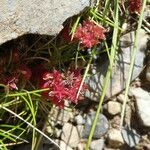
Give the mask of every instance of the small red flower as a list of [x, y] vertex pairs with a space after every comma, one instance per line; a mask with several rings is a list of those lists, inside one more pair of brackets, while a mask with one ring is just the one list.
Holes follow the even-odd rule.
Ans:
[[60, 72], [56, 70], [53, 70], [53, 72], [45, 72], [43, 75], [40, 85], [42, 89], [44, 88], [48, 88], [51, 90], [42, 92], [42, 95], [53, 102], [53, 103], [57, 105], [61, 108], [65, 107], [64, 106], [64, 98], [65, 98], [67, 93], [65, 89], [64, 85], [62, 81], [62, 76]]
[[[69, 92], [68, 93], [68, 97], [67, 95], [68, 100], [72, 101], [72, 102], [77, 104], [79, 99], [77, 96], [78, 91], [80, 87], [82, 80], [81, 74], [79, 69], [74, 69], [76, 70], [69, 71], [68, 75], [66, 76], [68, 76], [67, 83], [66, 85]], [[84, 91], [88, 89], [88, 86], [84, 83], [81, 90], [79, 94], [79, 96], [83, 95]], [[72, 78], [69, 78], [70, 77]]]
[[140, 13], [142, 6], [142, 0], [129, 0], [129, 11], [132, 13], [136, 12]]
[[96, 24], [92, 21], [91, 20], [87, 20], [85, 21], [77, 27], [74, 37], [74, 39], [76, 39], [80, 40], [82, 45], [86, 47], [91, 47], [99, 43], [100, 40], [105, 39], [105, 35], [103, 34], [107, 31], [101, 26]]

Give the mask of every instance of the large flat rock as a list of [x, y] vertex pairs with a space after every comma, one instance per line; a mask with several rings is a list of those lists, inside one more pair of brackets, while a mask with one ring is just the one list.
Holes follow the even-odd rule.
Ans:
[[74, 15], [79, 13], [81, 11], [87, 6], [89, 6], [89, 0], [38, 0], [0, 0], [0, 7], [1, 5], [0, 12], [0, 44], [28, 33], [44, 34], [49, 35], [54, 35], [59, 33], [63, 26], [62, 25], [65, 20], [70, 17]]

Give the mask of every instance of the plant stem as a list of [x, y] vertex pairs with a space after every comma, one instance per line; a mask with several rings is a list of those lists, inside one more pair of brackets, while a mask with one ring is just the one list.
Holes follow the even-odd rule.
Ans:
[[77, 94], [76, 99], [78, 99], [80, 93], [85, 80], [90, 67], [92, 60], [92, 56], [90, 56], [90, 58], [86, 67], [86, 69], [83, 77], [78, 91]]

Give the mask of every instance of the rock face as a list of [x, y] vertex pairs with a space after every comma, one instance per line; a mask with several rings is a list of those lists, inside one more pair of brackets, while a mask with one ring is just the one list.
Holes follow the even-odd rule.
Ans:
[[89, 6], [89, 0], [42, 0], [44, 1], [36, 0], [31, 0], [33, 1], [27, 0], [12, 0], [4, 1], [6, 0], [1, 0], [0, 3], [1, 8], [0, 11], [0, 44], [4, 43], [5, 42], [18, 37], [24, 34], [31, 33], [53, 35], [57, 34], [62, 28], [62, 23], [68, 18], [74, 15], [79, 13], [81, 11], [87, 6]]
[[[109, 98], [114, 95], [118, 93], [122, 90], [124, 89], [129, 72], [130, 64], [132, 56], [132, 51], [134, 39], [134, 32], [130, 32], [120, 38], [120, 53], [115, 56], [117, 56], [116, 61], [116, 63], [113, 68], [112, 76], [109, 83], [108, 88], [106, 92], [106, 97]], [[101, 65], [100, 63], [96, 64], [93, 68], [94, 72], [90, 77], [87, 77], [86, 81], [89, 85], [91, 87], [91, 91], [86, 92], [85, 96], [91, 99], [96, 101], [100, 99], [99, 98], [101, 94], [108, 66], [109, 62], [109, 60], [104, 60]], [[148, 36], [144, 30], [140, 30], [139, 37], [140, 37], [140, 41], [137, 48], [137, 52], [132, 76], [132, 80], [136, 78], [142, 70], [143, 68], [143, 62], [145, 57], [145, 53], [148, 39]]]
[[141, 88], [134, 88], [130, 89], [130, 90], [135, 97], [136, 101], [135, 100], [137, 108], [137, 113], [141, 121], [142, 125], [149, 127], [150, 127], [150, 93], [146, 91]]

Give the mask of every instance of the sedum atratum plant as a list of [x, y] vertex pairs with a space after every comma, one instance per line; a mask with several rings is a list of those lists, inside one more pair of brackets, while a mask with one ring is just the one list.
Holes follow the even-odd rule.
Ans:
[[[118, 40], [118, 34], [113, 36], [115, 40], [111, 37], [112, 32], [108, 31], [119, 30], [118, 24], [116, 25], [114, 19], [113, 21], [115, 15], [112, 13], [113, 7], [110, 14], [107, 4], [111, 6], [111, 1], [107, 1], [106, 5], [102, 10], [98, 10], [98, 8], [89, 8], [86, 14], [81, 14], [75, 23], [75, 26], [69, 24], [65, 25], [63, 29], [58, 36], [64, 39], [60, 42], [56, 37], [56, 41], [48, 42], [47, 46], [43, 51], [39, 50], [34, 50], [31, 52], [26, 52], [23, 56], [20, 50], [14, 47], [11, 51], [10, 56], [4, 54], [0, 56], [0, 84], [1, 104], [9, 108], [11, 105], [11, 109], [15, 112], [17, 117], [18, 113], [22, 118], [27, 118], [23, 121], [28, 124], [28, 121], [35, 126], [37, 125], [36, 118], [37, 112], [39, 112], [41, 103], [46, 105], [51, 104], [55, 105], [61, 109], [65, 109], [65, 101], [67, 101], [71, 104], [78, 104], [79, 102], [84, 100], [84, 93], [86, 90], [90, 90], [88, 86], [84, 81], [87, 74], [89, 70], [92, 59], [91, 55], [95, 55], [94, 53], [97, 46], [99, 46], [104, 39], [105, 41], [103, 44], [104, 52], [107, 51], [107, 55], [112, 55], [110, 51], [114, 50], [109, 47], [114, 41]], [[12, 141], [17, 143], [17, 136], [20, 137], [26, 132], [21, 127], [25, 124], [21, 123], [15, 127], [11, 125], [10, 121], [10, 125], [14, 130], [0, 130], [0, 134], [3, 138], [0, 139], [1, 146], [7, 149], [5, 145], [8, 141]], [[143, 0], [127, 0], [127, 7], [130, 14], [136, 13], [140, 13], [141, 11]], [[42, 61], [35, 61], [31, 59], [30, 63], [25, 63], [21, 60], [26, 60], [27, 56], [30, 60], [31, 55], [37, 56], [37, 58], [41, 58], [44, 60], [48, 60], [55, 63], [51, 63]], [[81, 67], [77, 66], [77, 64], [72, 65], [71, 62], [77, 63], [78, 60], [83, 60], [87, 63], [87, 67]], [[18, 128], [22, 130], [22, 132], [17, 131], [18, 135], [14, 138], [11, 137], [12, 135]], [[33, 132], [33, 139], [36, 139], [35, 129]], [[64, 63], [61, 58], [64, 56], [66, 57]], [[92, 50], [89, 57], [88, 49]], [[89, 141], [91, 140], [92, 134], [90, 134]], [[57, 62], [55, 56], [59, 56]], [[5, 135], [7, 132], [12, 134]], [[36, 96], [39, 98], [37, 102]], [[2, 112], [2, 118], [4, 113], [6, 112]], [[4, 123], [4, 126], [9, 126]], [[109, 56], [110, 59], [114, 57]], [[21, 138], [19, 140], [24, 142]], [[106, 36], [107, 33], [110, 36]], [[68, 55], [69, 52], [72, 55]], [[84, 75], [81, 73], [84, 71]], [[106, 43], [109, 41], [111, 43]], [[47, 52], [42, 52], [45, 50]], [[34, 91], [29, 91], [32, 89]], [[88, 143], [88, 148], [90, 141]]]

